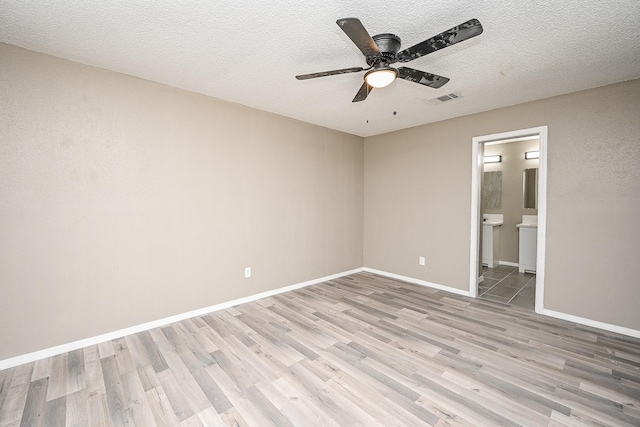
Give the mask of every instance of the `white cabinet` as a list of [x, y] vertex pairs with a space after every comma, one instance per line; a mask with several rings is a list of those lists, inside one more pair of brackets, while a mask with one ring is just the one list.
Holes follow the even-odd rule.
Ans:
[[523, 273], [524, 271], [536, 272], [537, 256], [537, 225], [529, 224], [518, 224], [519, 232], [519, 272]]
[[482, 264], [492, 268], [499, 262], [499, 251], [500, 233], [499, 235], [500, 225], [483, 225], [482, 248]]

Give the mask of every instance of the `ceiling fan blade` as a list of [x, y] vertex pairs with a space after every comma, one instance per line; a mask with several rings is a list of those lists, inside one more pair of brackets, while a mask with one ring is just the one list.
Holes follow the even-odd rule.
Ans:
[[373, 56], [380, 56], [380, 52], [378, 46], [369, 34], [359, 19], [355, 18], [344, 18], [336, 21], [339, 26], [361, 51], [366, 57]]
[[352, 102], [357, 102], [364, 101], [373, 88], [365, 82], [364, 82], [357, 93]]
[[303, 80], [340, 74], [353, 73], [365, 70], [361, 67], [355, 67], [353, 68], [349, 68], [329, 71], [300, 75], [296, 76], [296, 79]]
[[408, 62], [433, 52], [450, 46], [481, 34], [484, 29], [477, 19], [472, 19], [448, 30], [398, 53], [397, 56], [399, 62]]
[[410, 68], [406, 67], [400, 67], [397, 69], [398, 73], [398, 77], [403, 79], [409, 81], [427, 86], [434, 88], [439, 88], [446, 84], [450, 79], [445, 77]]

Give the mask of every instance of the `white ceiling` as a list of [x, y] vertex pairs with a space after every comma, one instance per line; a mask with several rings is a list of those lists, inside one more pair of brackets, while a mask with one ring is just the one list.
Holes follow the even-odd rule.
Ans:
[[[0, 0], [0, 41], [44, 53], [170, 85], [361, 136], [368, 136], [640, 77], [640, 0], [585, 1], [581, 0], [512, 1], [502, 0], [426, 1], [351, 0], [307, 1], [117, 0], [49, 1]], [[438, 90], [399, 79], [387, 88], [374, 90], [364, 102], [351, 103], [362, 82], [364, 72], [297, 81], [294, 75], [367, 65], [360, 51], [336, 24], [337, 18], [358, 17], [371, 35], [393, 32], [402, 38], [402, 50], [470, 19], [477, 18], [484, 26], [484, 34], [403, 65], [451, 78], [450, 82]], [[435, 106], [429, 99], [456, 91], [462, 98]]]

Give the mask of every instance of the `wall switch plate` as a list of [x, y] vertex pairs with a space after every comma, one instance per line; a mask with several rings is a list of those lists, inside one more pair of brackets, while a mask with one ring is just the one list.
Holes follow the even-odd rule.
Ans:
[[424, 266], [425, 264], [425, 257], [419, 257], [419, 265]]
[[250, 278], [252, 274], [251, 269], [251, 267], [246, 267], [244, 271], [244, 277], [246, 278]]

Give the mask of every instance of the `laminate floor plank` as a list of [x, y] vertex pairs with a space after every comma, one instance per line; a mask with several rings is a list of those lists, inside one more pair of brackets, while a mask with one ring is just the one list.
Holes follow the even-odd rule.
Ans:
[[201, 421], [201, 420], [197, 415], [193, 415], [193, 416], [184, 421], [180, 422], [179, 427], [204, 427]]
[[114, 426], [109, 417], [109, 412], [106, 393], [90, 395], [87, 401], [87, 417], [89, 421], [85, 426]]
[[230, 410], [235, 409], [239, 412], [249, 425], [264, 426], [270, 426], [274, 425], [273, 421], [261, 411], [249, 397], [251, 393], [250, 389], [255, 388], [255, 385], [248, 385], [242, 389], [238, 387], [234, 380], [230, 378], [220, 365], [216, 364], [211, 366], [207, 369], [218, 383], [225, 394], [233, 406]]
[[47, 394], [48, 378], [43, 378], [30, 383], [21, 421], [21, 426], [28, 426], [37, 427], [46, 425], [45, 408], [46, 398]]
[[248, 426], [250, 425], [242, 416], [236, 408], [232, 408], [222, 414], [221, 413], [221, 418], [225, 426], [236, 427]]
[[201, 422], [203, 426], [208, 427], [227, 427], [224, 421], [216, 412], [216, 411], [211, 408], [208, 408], [199, 412], [197, 415]]
[[[37, 426], [159, 426], [203, 427], [231, 426], [470, 426], [640, 426], [640, 339], [535, 314], [531, 308], [485, 299], [473, 299], [369, 273], [359, 273], [302, 288], [0, 371], [0, 427]], [[504, 279], [505, 272], [491, 272], [509, 288], [523, 284]]]
[[115, 352], [113, 346], [113, 342], [111, 341], [106, 341], [98, 344], [99, 354], [101, 359], [106, 357], [115, 355]]
[[299, 388], [305, 389], [305, 394], [310, 401], [317, 408], [340, 425], [353, 425], [357, 420], [353, 415], [342, 406], [337, 394], [332, 392], [325, 385], [324, 381], [299, 363], [289, 367], [290, 376], [289, 382]]
[[339, 378], [343, 380], [350, 378], [360, 387], [367, 390], [373, 396], [378, 396], [380, 402], [384, 409], [394, 417], [406, 421], [406, 425], [427, 425], [425, 419], [431, 419], [430, 415], [426, 414], [422, 408], [415, 407], [408, 411], [406, 409], [411, 406], [411, 398], [419, 398], [419, 394], [396, 382], [385, 375], [368, 366], [363, 364], [364, 355], [346, 346], [338, 345], [330, 349], [330, 353], [324, 356], [338, 373]]
[[[157, 373], [161, 383], [170, 399], [175, 410], [174, 402], [180, 402], [183, 414], [190, 414], [180, 421], [193, 415], [210, 406], [209, 400], [187, 368], [180, 356], [173, 351], [163, 351], [163, 356], [167, 363], [169, 369]], [[185, 402], [188, 409], [184, 408], [183, 402]], [[180, 398], [177, 397], [180, 393]]]
[[100, 353], [98, 345], [84, 347], [84, 363], [85, 383], [87, 394], [87, 396], [92, 396], [105, 393], [105, 388]]
[[137, 373], [140, 379], [142, 385], [145, 392], [160, 386], [160, 383], [156, 372], [151, 365], [146, 365], [138, 368]]
[[86, 387], [85, 389], [77, 391], [66, 396], [66, 404], [64, 421], [63, 425], [67, 427], [78, 427], [90, 425], [89, 421], [88, 406], [89, 398]]
[[[302, 360], [305, 356], [294, 348], [276, 337], [280, 332], [274, 328], [269, 324], [261, 324], [252, 319], [252, 316], [242, 315], [235, 318], [246, 325], [251, 332], [251, 343], [242, 342], [245, 346], [250, 347], [257, 344], [275, 356], [279, 358], [282, 363], [287, 366]], [[240, 337], [236, 336], [239, 341], [242, 341]]]
[[123, 384], [128, 401], [127, 405], [131, 414], [131, 418], [133, 419], [133, 425], [155, 427], [156, 423], [150, 406], [146, 398], [145, 391], [137, 371], [131, 371], [122, 375]]
[[[0, 370], [0, 415], [2, 414], [2, 410], [5, 405], [4, 404], [6, 399], [9, 394], [9, 390], [11, 389], [11, 385], [15, 371], [15, 369], [9, 369], [5, 370]], [[31, 381], [33, 381], [42, 378], [33, 378], [33, 372], [32, 374]]]
[[[324, 419], [325, 424], [335, 424], [335, 417], [327, 407], [323, 404], [321, 399], [317, 399], [313, 392], [309, 390], [311, 384], [307, 387], [302, 386], [300, 377], [296, 372], [296, 368], [285, 368], [281, 377], [271, 383], [277, 391], [287, 399], [289, 399], [289, 404], [284, 405], [282, 411], [287, 413], [290, 419], [299, 418], [302, 413], [303, 417], [310, 417], [311, 414], [317, 414], [317, 420]], [[314, 375], [323, 383], [325, 376], [319, 375], [317, 370], [312, 369], [306, 375]], [[297, 369], [309, 369], [308, 365]], [[327, 422], [332, 419], [331, 423]]]
[[414, 374], [413, 377], [420, 385], [421, 396], [417, 402], [423, 405], [427, 402], [436, 402], [442, 407], [447, 415], [447, 419], [450, 417], [454, 418], [458, 416], [462, 419], [472, 420], [475, 425], [518, 425], [504, 417], [501, 413], [492, 411], [475, 400], [467, 400], [461, 394], [468, 389], [460, 386], [462, 382], [454, 377], [442, 378], [438, 380], [437, 378], [428, 378], [418, 374]]
[[406, 425], [399, 419], [392, 416], [388, 409], [382, 405], [385, 399], [383, 395], [374, 392], [367, 388], [363, 388], [360, 384], [351, 377], [346, 375], [336, 375], [327, 381], [327, 385], [331, 387], [345, 400], [347, 400], [368, 414], [369, 418], [373, 418], [374, 421], [364, 425], [371, 425], [380, 424], [382, 419], [389, 426], [399, 426]]
[[293, 425], [286, 415], [282, 413], [279, 409], [275, 407], [271, 401], [254, 385], [254, 386], [247, 390], [247, 400], [249, 400], [253, 406], [255, 406], [266, 419], [275, 426], [280, 427], [293, 427]]
[[290, 403], [282, 408], [282, 412], [296, 425], [301, 425], [326, 426], [335, 427], [340, 425], [335, 418], [316, 405], [308, 395], [306, 390], [295, 385], [295, 379], [292, 383], [287, 378], [281, 377], [272, 384], [280, 393], [288, 399]]
[[381, 417], [384, 419], [391, 419], [390, 414], [378, 412], [376, 416], [372, 406], [373, 405], [364, 405], [362, 400], [353, 399], [353, 395], [349, 394], [340, 384], [332, 379], [325, 382], [325, 387], [329, 390], [331, 394], [335, 396], [334, 400], [338, 402], [343, 409], [354, 416], [357, 421], [354, 425], [370, 426], [376, 424], [379, 418], [375, 416]]
[[67, 395], [86, 388], [84, 354], [83, 349], [79, 349], [67, 353], [67, 360], [66, 391], [65, 395]]
[[161, 401], [160, 409], [162, 409], [162, 413], [167, 413], [167, 407], [170, 407], [174, 411], [175, 415], [179, 421], [183, 421], [190, 417], [196, 413], [193, 409], [181, 388], [179, 383], [169, 368], [159, 373], [158, 375], [161, 385], [161, 389], [165, 393], [162, 395], [158, 394], [158, 397], [166, 398], [166, 400], [170, 404], [166, 406], [164, 401]]
[[67, 394], [67, 377], [68, 371], [67, 367], [68, 353], [64, 353], [53, 357], [51, 361], [50, 372], [48, 379], [48, 385], [46, 399], [47, 401], [52, 400]]
[[[31, 379], [31, 381], [35, 381], [40, 379], [45, 378], [50, 376], [51, 358], [45, 358], [34, 362], [34, 367]], [[0, 405], [1, 407], [1, 400], [2, 396], [0, 391]], [[1, 383], [0, 385], [0, 389], [1, 391]]]
[[[180, 354], [185, 354], [189, 353], [194, 355], [199, 361], [202, 366], [207, 366], [216, 362], [210, 353], [216, 350], [208, 350], [209, 346], [198, 338], [203, 337], [206, 341], [206, 338], [200, 329], [196, 328], [194, 332], [190, 331], [185, 322], [180, 322], [181, 327], [177, 329], [177, 332], [185, 342], [189, 350], [187, 351], [180, 352]], [[165, 367], [167, 363], [163, 361]]]
[[319, 319], [312, 314], [317, 311], [317, 308], [307, 308], [306, 306], [297, 303], [298, 299], [293, 297], [280, 294], [273, 297], [275, 303], [267, 308], [287, 320], [301, 330], [306, 330], [313, 329], [313, 326]]
[[218, 414], [230, 409], [232, 406], [225, 395], [217, 384], [205, 369], [209, 365], [203, 366], [193, 353], [186, 353], [180, 354], [180, 357], [202, 391], [207, 398], [209, 402], [214, 408]]
[[143, 345], [140, 341], [139, 334], [135, 334], [124, 337], [125, 341], [131, 353], [132, 358], [135, 364], [136, 369], [146, 366], [151, 365], [151, 361], [148, 356], [145, 350]]
[[146, 391], [145, 395], [154, 418], [157, 427], [164, 427], [175, 426], [179, 424], [179, 421], [175, 411], [171, 405], [168, 397], [161, 386], [159, 386], [150, 390]]
[[119, 338], [112, 341], [114, 350], [114, 354], [118, 367], [118, 372], [122, 374], [136, 370], [136, 366], [130, 351], [127, 344], [125, 337]]
[[66, 403], [68, 396], [62, 396], [56, 399], [44, 403], [44, 412], [43, 421], [41, 425], [48, 427], [65, 427], [67, 418], [66, 409]]
[[115, 355], [101, 359], [102, 366], [102, 370], [104, 374], [105, 387], [108, 412], [110, 420], [113, 426], [124, 427], [132, 423], [128, 409], [127, 399]]

